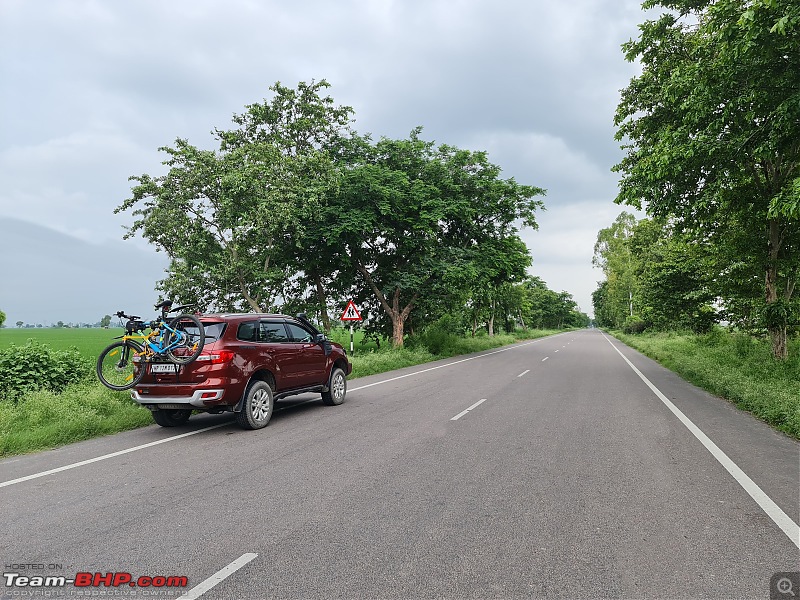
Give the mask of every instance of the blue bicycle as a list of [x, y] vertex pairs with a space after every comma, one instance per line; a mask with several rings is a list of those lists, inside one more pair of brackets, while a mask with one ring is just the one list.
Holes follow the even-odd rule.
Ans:
[[[168, 361], [177, 365], [189, 364], [197, 358], [202, 351], [205, 341], [205, 333], [203, 325], [195, 315], [186, 313], [168, 319], [168, 313], [186, 311], [189, 306], [172, 307], [173, 301], [167, 300], [156, 305], [155, 309], [161, 309], [161, 315], [150, 321], [142, 321], [140, 317], [126, 314], [122, 311], [115, 313], [118, 317], [126, 319], [125, 327], [126, 333], [116, 338], [122, 341], [115, 342], [105, 348], [98, 358], [96, 369], [99, 380], [108, 388], [119, 391], [133, 387], [142, 379], [149, 363], [161, 363]], [[172, 367], [176, 373], [179, 367]], [[149, 329], [149, 334], [142, 333]]]

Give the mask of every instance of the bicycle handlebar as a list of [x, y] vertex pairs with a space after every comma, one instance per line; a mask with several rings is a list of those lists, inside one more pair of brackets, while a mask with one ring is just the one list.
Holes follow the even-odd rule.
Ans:
[[124, 318], [130, 320], [137, 320], [141, 318], [142, 317], [131, 315], [126, 315], [123, 311], [119, 311], [115, 313], [117, 317], [122, 318]]

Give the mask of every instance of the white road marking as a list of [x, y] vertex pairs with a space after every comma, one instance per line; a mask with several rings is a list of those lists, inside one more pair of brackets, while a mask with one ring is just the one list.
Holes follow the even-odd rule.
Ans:
[[[118, 456], [153, 446], [230, 425], [230, 421], [223, 423], [141, 445], [101, 456], [11, 480], [0, 483], [0, 488], [42, 477]], [[565, 334], [556, 334], [556, 335], [543, 337], [527, 342], [506, 347], [501, 349], [445, 364], [421, 370], [347, 390], [352, 392], [419, 374], [451, 366], [465, 362], [533, 344], [554, 337]], [[317, 398], [301, 403], [316, 402]], [[289, 407], [275, 409], [282, 410]], [[291, 407], [300, 405], [296, 404]]]
[[547, 361], [549, 357], [546, 357], [542, 359], [542, 362], [546, 361], [546, 359]]
[[350, 389], [348, 391], [352, 392], [394, 381], [404, 378], [424, 373], [431, 371], [456, 365], [465, 362], [526, 346], [551, 338], [565, 334], [556, 334], [553, 336], [549, 336], [530, 341], [522, 344], [518, 344], [483, 354], [441, 365], [424, 369], [410, 373]]
[[258, 556], [256, 553], [246, 553], [222, 569], [179, 597], [180, 599], [189, 600], [195, 600], [214, 587]]
[[521, 378], [522, 377], [526, 374], [530, 372], [530, 370], [526, 370], [517, 376], [517, 378]]
[[732, 460], [701, 430], [631, 363], [613, 343], [603, 333], [603, 336], [639, 377], [702, 444], [788, 537], [800, 550], [800, 527]]
[[486, 399], [481, 399], [481, 400], [472, 405], [457, 415], [449, 420], [454, 421], [459, 419], [468, 413], [472, 410], [486, 401]]
[[4, 482], [0, 482], [0, 488], [64, 471], [115, 457], [161, 444], [180, 439], [218, 428], [231, 425], [227, 422], [174, 436], [104, 455], [42, 472], [37, 473]]

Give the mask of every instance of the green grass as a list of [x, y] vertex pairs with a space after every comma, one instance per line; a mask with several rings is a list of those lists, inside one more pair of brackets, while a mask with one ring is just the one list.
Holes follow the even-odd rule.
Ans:
[[800, 439], [800, 341], [790, 341], [790, 359], [779, 363], [772, 358], [770, 344], [765, 340], [757, 340], [743, 334], [733, 334], [716, 328], [710, 335], [697, 335], [686, 333], [649, 333], [630, 335], [613, 332], [615, 337], [652, 358], [689, 381], [711, 393], [729, 400], [737, 406], [794, 438]]
[[27, 393], [16, 403], [9, 401], [0, 401], [0, 456], [9, 456], [49, 448], [143, 426], [153, 422], [149, 411], [134, 403], [127, 392], [114, 392], [93, 381], [88, 381], [77, 384], [73, 384], [60, 394], [42, 390]]
[[[152, 423], [150, 412], [132, 401], [127, 393], [108, 390], [93, 378], [67, 386], [66, 390], [59, 394], [44, 390], [25, 392], [16, 402], [0, 398], [0, 457], [32, 452], [139, 427]], [[362, 345], [363, 333], [355, 331], [355, 356], [350, 357], [354, 367], [351, 379], [416, 365], [451, 356], [499, 347], [523, 339], [534, 339], [559, 332], [537, 331], [519, 332], [515, 335], [480, 336], [473, 338], [461, 338], [450, 335], [431, 337], [428, 341], [440, 345], [435, 355], [418, 342], [395, 351], [385, 339], [379, 349], [372, 339]], [[0, 330], [0, 349], [14, 344], [22, 347], [30, 338], [56, 349], [78, 348], [80, 353], [93, 361], [114, 336], [122, 333], [122, 329], [43, 329]], [[342, 344], [349, 353], [349, 329], [335, 329], [330, 338]]]

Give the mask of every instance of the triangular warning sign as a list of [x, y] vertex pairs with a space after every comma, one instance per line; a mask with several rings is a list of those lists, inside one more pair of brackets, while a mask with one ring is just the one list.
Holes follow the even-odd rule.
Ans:
[[350, 300], [340, 318], [343, 321], [363, 321], [360, 313], [352, 300]]

